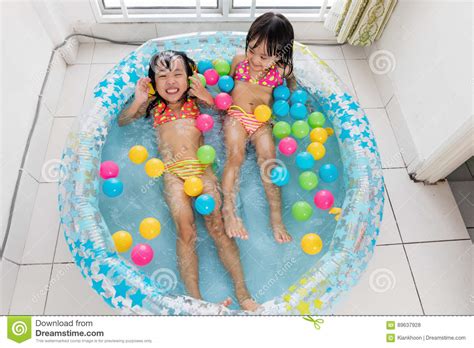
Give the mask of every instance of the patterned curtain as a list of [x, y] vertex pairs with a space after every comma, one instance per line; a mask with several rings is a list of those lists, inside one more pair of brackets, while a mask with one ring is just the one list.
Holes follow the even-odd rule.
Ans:
[[335, 34], [339, 43], [343, 43], [347, 42], [352, 45], [359, 46], [369, 46], [376, 40], [380, 38], [388, 20], [398, 0], [336, 0], [330, 10], [325, 21], [324, 26]]

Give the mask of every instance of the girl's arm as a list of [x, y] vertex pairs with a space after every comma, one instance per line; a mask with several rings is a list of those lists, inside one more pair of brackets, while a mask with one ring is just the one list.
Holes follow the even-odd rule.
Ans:
[[126, 125], [143, 116], [149, 103], [151, 99], [148, 97], [149, 87], [148, 85], [151, 79], [147, 78], [141, 78], [137, 83], [135, 91], [135, 96], [133, 101], [130, 106], [123, 110], [119, 116], [118, 122], [120, 127]]
[[297, 86], [297, 82], [295, 77], [293, 73], [291, 73], [286, 79], [287, 83], [287, 87], [292, 91], [296, 90]]
[[231, 68], [229, 74], [229, 76], [233, 77], [236, 69], [237, 65], [245, 59], [245, 54], [237, 54], [233, 59], [231, 64]]

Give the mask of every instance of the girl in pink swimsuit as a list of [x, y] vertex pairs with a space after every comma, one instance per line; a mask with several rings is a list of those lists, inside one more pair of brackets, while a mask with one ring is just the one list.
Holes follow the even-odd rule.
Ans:
[[271, 182], [269, 175], [270, 171], [276, 164], [276, 152], [272, 134], [272, 129], [269, 123], [258, 121], [253, 114], [255, 107], [262, 104], [271, 106], [273, 89], [283, 83], [285, 77], [288, 85], [291, 89], [295, 82], [292, 72], [293, 68], [292, 56], [294, 35], [291, 23], [282, 15], [269, 12], [262, 15], [253, 22], [247, 35], [245, 54], [235, 56], [232, 63], [230, 74], [234, 76], [235, 86], [231, 94], [234, 104], [228, 110], [224, 122], [224, 131], [227, 156], [222, 178], [222, 186], [224, 199], [223, 206], [223, 214], [226, 232], [229, 237], [248, 239], [248, 233], [236, 212], [236, 197], [241, 167], [245, 158], [246, 144], [248, 140], [255, 146], [263, 183], [270, 209], [270, 220], [275, 240], [280, 243], [291, 242], [291, 237], [288, 233], [283, 223], [281, 211], [281, 196], [279, 188]]

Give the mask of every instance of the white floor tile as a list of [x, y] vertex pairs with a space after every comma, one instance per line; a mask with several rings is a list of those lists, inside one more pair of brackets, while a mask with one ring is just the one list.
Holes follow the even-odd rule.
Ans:
[[79, 48], [77, 56], [73, 64], [91, 64], [92, 60], [95, 43], [91, 42], [93, 43], [80, 43]]
[[381, 100], [378, 89], [375, 83], [375, 81], [367, 61], [363, 60], [346, 60], [349, 72], [360, 103], [363, 108], [376, 108], [384, 106]]
[[42, 100], [52, 114], [54, 114], [57, 108], [63, 85], [66, 74], [67, 66], [64, 60], [60, 54], [56, 54], [52, 62], [50, 69], [50, 71], [43, 95]]
[[24, 265], [20, 267], [9, 314], [12, 315], [39, 315], [43, 314], [47, 291], [48, 291], [48, 285], [52, 264], [47, 265]]
[[401, 239], [400, 236], [390, 201], [387, 195], [386, 189], [384, 195], [385, 198], [383, 216], [379, 236], [377, 240], [377, 245], [388, 244], [401, 243]]
[[[95, 36], [99, 36], [119, 41], [134, 41], [132, 42], [138, 41], [143, 42], [157, 37], [156, 27], [154, 23], [130, 23], [122, 24], [118, 23], [108, 24], [97, 23], [92, 25], [92, 31]], [[96, 39], [96, 42], [105, 42], [102, 40]], [[190, 32], [189, 30], [186, 31]]]
[[457, 182], [450, 182], [450, 187], [454, 196], [465, 224], [465, 226], [470, 227], [474, 227], [474, 181], [459, 181]]
[[473, 252], [473, 244], [469, 241], [451, 241], [446, 242], [411, 244], [405, 246], [411, 266], [424, 308], [426, 315], [474, 315], [474, 303], [472, 302]]
[[422, 311], [416, 290], [402, 245], [394, 245], [392, 246], [377, 246], [373, 257], [358, 284], [345, 295], [341, 300], [333, 309], [333, 314], [340, 315], [421, 315]]
[[55, 116], [79, 116], [84, 101], [85, 89], [89, 72], [90, 65], [79, 65], [72, 65], [68, 66], [58, 104], [55, 114]]
[[75, 119], [71, 117], [56, 117], [54, 120], [49, 139], [48, 146], [42, 167], [40, 182], [57, 182], [59, 179], [59, 166], [67, 137], [75, 121]]
[[61, 228], [60, 228], [58, 236], [57, 244], [54, 258], [54, 262], [56, 263], [73, 262], [73, 258], [71, 253], [66, 242], [63, 229]]
[[412, 242], [446, 240], [469, 238], [461, 216], [448, 183], [442, 182], [435, 185], [425, 185], [422, 183], [415, 183], [409, 177], [405, 169], [384, 169], [384, 179], [398, 225], [404, 242]]
[[127, 45], [122, 45], [103, 43], [96, 43], [92, 60], [92, 64], [114, 64], [118, 63], [121, 59], [125, 57], [130, 53], [137, 48], [137, 46]]
[[333, 60], [327, 59], [329, 60], [325, 60], [325, 61], [333, 70], [344, 83], [348, 88], [352, 96], [357, 100], [357, 96], [356, 91], [355, 91], [348, 71], [347, 66], [344, 60]]
[[39, 187], [36, 197], [35, 205], [25, 246], [22, 258], [22, 264], [52, 263], [58, 234], [59, 224], [59, 217], [57, 196], [58, 194], [58, 188], [56, 183], [41, 183]]
[[12, 298], [14, 293], [15, 285], [17, 277], [19, 270], [19, 266], [5, 259], [0, 259], [0, 315], [8, 315], [9, 310]]
[[346, 44], [341, 46], [343, 54], [345, 59], [361, 59], [365, 60], [366, 58], [365, 52], [363, 47]]
[[120, 313], [107, 305], [97, 293], [89, 286], [87, 282], [82, 276], [76, 265], [72, 264], [57, 264], [53, 265], [53, 270], [51, 278], [50, 287], [46, 307], [45, 314], [50, 315], [116, 315]]
[[377, 143], [381, 158], [383, 168], [394, 168], [405, 167], [401, 153], [391, 125], [387, 115], [385, 109], [364, 109], [368, 118]]
[[308, 48], [315, 53], [322, 59], [324, 60], [329, 59], [344, 59], [344, 56], [342, 52], [341, 46], [327, 46], [311, 45], [307, 45]]

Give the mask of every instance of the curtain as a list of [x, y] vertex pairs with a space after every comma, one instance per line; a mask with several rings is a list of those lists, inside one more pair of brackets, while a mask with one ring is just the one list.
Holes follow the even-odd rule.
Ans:
[[335, 34], [339, 43], [343, 43], [347, 42], [352, 45], [359, 46], [370, 46], [375, 40], [379, 39], [398, 0], [336, 0], [330, 10], [325, 21], [324, 26]]

